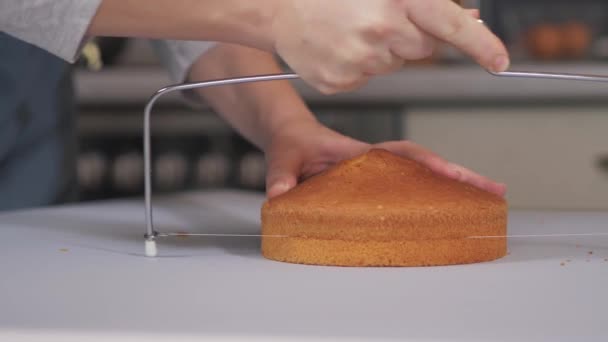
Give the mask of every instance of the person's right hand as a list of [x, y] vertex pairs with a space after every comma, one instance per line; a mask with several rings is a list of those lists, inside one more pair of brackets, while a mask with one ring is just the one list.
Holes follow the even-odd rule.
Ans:
[[371, 76], [392, 72], [400, 68], [405, 61], [427, 58], [432, 52], [437, 41], [452, 45], [470, 56], [486, 69], [494, 71], [505, 71], [509, 64], [508, 52], [500, 40], [478, 21], [475, 15], [449, 0], [278, 0], [272, 27], [275, 50], [302, 79], [325, 94], [329, 94], [356, 89], [366, 83]]

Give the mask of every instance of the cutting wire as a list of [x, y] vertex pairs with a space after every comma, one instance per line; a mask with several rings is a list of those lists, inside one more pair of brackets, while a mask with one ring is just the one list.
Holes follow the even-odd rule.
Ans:
[[[478, 235], [463, 237], [459, 239], [493, 239], [516, 238], [514, 239], [523, 238], [548, 238], [555, 237], [553, 238], [571, 237], [591, 237], [608, 236], [608, 233], [604, 232], [600, 232], [596, 233], [564, 233], [542, 234], [525, 234], [503, 235]], [[195, 233], [179, 232], [177, 233], [157, 233], [155, 237], [217, 237], [222, 238], [226, 237], [231, 238], [231, 237], [254, 238], [300, 238], [303, 236], [295, 235], [250, 234], [226, 233]]]

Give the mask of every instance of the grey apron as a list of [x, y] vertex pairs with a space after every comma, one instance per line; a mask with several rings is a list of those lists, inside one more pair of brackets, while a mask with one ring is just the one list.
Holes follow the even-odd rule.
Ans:
[[62, 203], [75, 198], [76, 193], [75, 180], [75, 154], [76, 150], [74, 124], [74, 105], [70, 65], [45, 51], [0, 32], [0, 210], [18, 209]]

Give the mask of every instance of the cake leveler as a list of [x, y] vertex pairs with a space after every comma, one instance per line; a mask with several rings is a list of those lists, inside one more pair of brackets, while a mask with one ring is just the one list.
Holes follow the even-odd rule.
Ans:
[[[262, 237], [262, 235], [236, 234], [171, 233], [166, 233], [155, 231], [153, 222], [151, 157], [150, 124], [152, 109], [159, 98], [169, 93], [209, 87], [222, 86], [256, 82], [262, 82], [299, 79], [299, 75], [292, 73], [250, 76], [179, 84], [168, 86], [158, 90], [148, 101], [144, 110], [144, 126], [143, 130], [145, 191], [144, 195], [145, 207], [146, 232], [144, 237], [145, 241], [145, 256], [153, 257], [158, 254], [156, 242], [157, 238], [190, 236], [195, 237]], [[503, 72], [489, 72], [496, 77], [530, 78], [598, 82], [608, 82], [608, 76], [575, 74], [517, 71], [507, 71]], [[594, 236], [608, 236], [608, 233], [582, 233], [580, 234], [558, 234], [536, 235], [490, 236], [472, 236], [467, 238], [528, 238], [551, 237]], [[288, 236], [272, 235], [263, 237], [278, 238], [284, 238]]]

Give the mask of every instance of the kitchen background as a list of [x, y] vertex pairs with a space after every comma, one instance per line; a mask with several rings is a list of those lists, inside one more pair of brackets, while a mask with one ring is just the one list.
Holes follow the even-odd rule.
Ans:
[[[376, 79], [356, 93], [325, 97], [299, 82], [294, 82], [320, 120], [335, 129], [348, 135], [371, 142], [393, 139], [410, 139], [435, 151], [447, 158], [509, 185], [509, 201], [512, 207], [535, 209], [608, 209], [608, 85], [563, 81], [519, 80], [493, 77], [451, 49], [444, 49], [426, 61], [407, 65], [400, 73]], [[141, 139], [144, 104], [154, 91], [171, 82], [145, 40], [99, 39], [88, 45], [76, 75], [76, 84], [79, 97], [79, 155], [78, 172], [83, 201], [141, 196], [143, 188], [143, 167]], [[265, 168], [263, 155], [234, 132], [205, 106], [193, 107], [176, 94], [162, 99], [157, 106], [152, 120], [154, 187], [156, 193], [203, 189], [231, 188], [263, 191]], [[608, 2], [600, 0], [559, 1], [555, 0], [486, 0], [482, 1], [462, 1], [466, 6], [480, 7], [485, 22], [507, 43], [513, 58], [512, 69], [601, 74], [608, 74]]]

